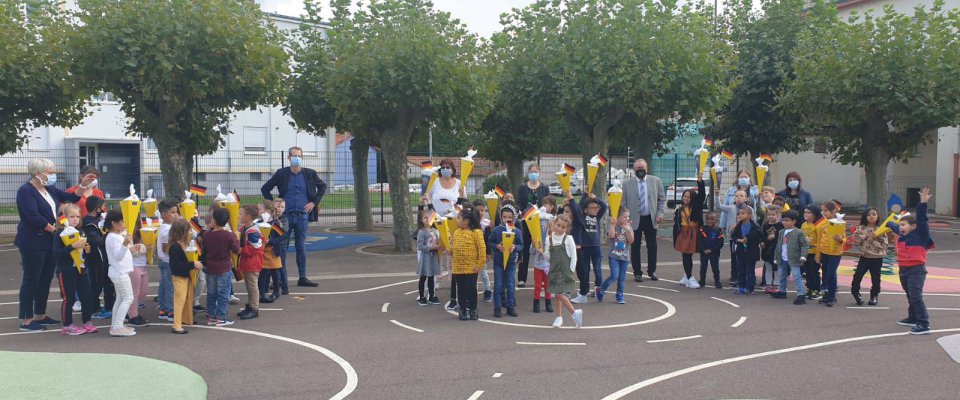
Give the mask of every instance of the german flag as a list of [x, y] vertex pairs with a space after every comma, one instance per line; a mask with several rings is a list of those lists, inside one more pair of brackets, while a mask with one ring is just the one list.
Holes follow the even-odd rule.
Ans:
[[515, 224], [511, 222], [507, 222], [509, 223], [506, 223], [508, 233], [509, 232], [513, 232], [515, 225]]
[[207, 188], [203, 186], [197, 185], [191, 185], [189, 191], [191, 191], [189, 192], [198, 196], [205, 196], [207, 191]]
[[66, 226], [67, 222], [67, 219], [65, 215], [61, 214], [58, 219], [58, 223], [61, 225]]
[[494, 190], [497, 195], [502, 198], [506, 193], [506, 191], [498, 185], [495, 185], [495, 186]]
[[608, 162], [608, 159], [600, 153], [598, 153], [597, 156], [599, 160], [599, 165], [602, 166], [606, 166]]
[[705, 146], [711, 146], [715, 143], [714, 142], [712, 139], [708, 138], [705, 137], [703, 140]]
[[533, 214], [538, 212], [537, 208], [535, 206], [531, 205], [527, 210], [525, 210], [521, 217], [522, 220], [525, 220]]
[[143, 218], [141, 222], [142, 226], [145, 227], [153, 226], [157, 226], [161, 225], [160, 220], [159, 218]]
[[825, 222], [826, 222], [826, 218], [822, 216], [818, 219], [818, 220], [814, 222], [814, 226], [818, 226]]
[[721, 155], [729, 160], [735, 159], [734, 158], [734, 154], [728, 150], [723, 150], [721, 153]]
[[285, 235], [285, 232], [282, 227], [278, 224], [273, 224], [272, 227], [272, 231], [276, 233], [281, 237]]
[[759, 158], [760, 158], [769, 162], [772, 162], [773, 160], [772, 156], [770, 154], [766, 153], [760, 153]]
[[195, 217], [191, 219], [190, 218], [189, 223], [192, 229], [198, 233], [199, 233], [203, 230], [202, 229], [199, 223], [199, 218]]
[[571, 165], [564, 163], [563, 166], [565, 170], [568, 174], [574, 174], [576, 170], [576, 168]]
[[424, 170], [429, 170], [433, 168], [433, 164], [432, 161], [429, 160], [421, 162], [421, 168]]
[[843, 204], [839, 201], [835, 199], [832, 199], [831, 201], [836, 204], [838, 213], [842, 208]]

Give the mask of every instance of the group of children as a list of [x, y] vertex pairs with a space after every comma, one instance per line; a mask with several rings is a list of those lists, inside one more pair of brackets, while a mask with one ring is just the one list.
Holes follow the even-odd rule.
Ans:
[[[288, 223], [283, 215], [285, 204], [282, 199], [266, 200], [259, 204], [240, 207], [237, 232], [230, 225], [230, 212], [212, 203], [203, 221], [196, 217], [188, 221], [180, 216], [177, 200], [163, 200], [156, 205], [161, 218], [155, 247], [146, 245], [141, 238], [142, 226], [139, 217], [133, 232], [128, 232], [121, 210], [106, 210], [103, 198], [88, 197], [83, 215], [76, 204], [65, 204], [60, 209], [64, 223], [57, 234], [69, 229], [77, 229], [82, 238], [67, 245], [55, 240], [54, 254], [57, 260], [61, 293], [62, 335], [75, 336], [98, 331], [91, 319], [111, 318], [110, 336], [135, 336], [135, 328], [149, 325], [138, 309], [143, 308], [148, 289], [147, 254], [156, 251], [160, 280], [157, 296], [159, 320], [172, 322], [172, 334], [185, 334], [184, 325], [195, 325], [194, 312], [207, 312], [207, 326], [227, 326], [235, 323], [228, 318], [228, 305], [239, 301], [233, 294], [233, 280], [244, 280], [248, 298], [247, 305], [236, 315], [241, 319], [258, 318], [260, 303], [270, 303], [289, 292], [284, 278], [282, 254], [289, 242], [286, 232]], [[82, 253], [82, 263], [78, 266], [71, 254], [76, 250]], [[199, 302], [205, 285], [207, 294], [205, 307]], [[80, 324], [74, 322], [73, 311], [81, 312]], [[99, 305], [102, 292], [105, 306]]]
[[[773, 298], [788, 298], [788, 276], [792, 277], [796, 294], [793, 304], [802, 305], [811, 299], [831, 308], [837, 303], [837, 272], [846, 244], [859, 245], [860, 254], [850, 291], [857, 306], [866, 303], [860, 292], [862, 278], [869, 271], [872, 283], [867, 305], [878, 305], [882, 261], [892, 243], [896, 246], [901, 282], [909, 302], [909, 317], [897, 323], [911, 327], [913, 335], [930, 333], [929, 320], [922, 296], [927, 250], [933, 245], [928, 228], [927, 203], [932, 193], [923, 188], [915, 215], [904, 215], [898, 223], [890, 222], [884, 228], [879, 211], [872, 207], [863, 213], [860, 223], [849, 237], [831, 230], [829, 221], [837, 218], [841, 205], [834, 200], [807, 206], [800, 210], [790, 210], [772, 187], [764, 187], [756, 204], [751, 205], [746, 191], [736, 191], [732, 205], [717, 204], [730, 216], [726, 227], [718, 227], [719, 213], [702, 211], [706, 193], [703, 182], [699, 179], [698, 188], [685, 191], [675, 213], [673, 233], [674, 248], [682, 254], [683, 276], [678, 283], [692, 289], [706, 284], [708, 268], [712, 271], [714, 287], [721, 289], [719, 257], [728, 237], [733, 270], [730, 282], [735, 294], [748, 295], [761, 288]], [[634, 237], [628, 209], [622, 208], [608, 230], [610, 276], [602, 280], [600, 225], [608, 205], [594, 195], [584, 195], [579, 205], [568, 192], [560, 205], [552, 195], [544, 198], [539, 209], [542, 237], [532, 237], [530, 261], [535, 268], [533, 312], [540, 313], [541, 290], [546, 298], [546, 311], [555, 313], [554, 327], [562, 326], [561, 308], [567, 308], [578, 328], [582, 323], [583, 311], [573, 307], [572, 303], [585, 303], [590, 295], [602, 302], [610, 285], [617, 283], [616, 302], [623, 304], [624, 283]], [[434, 277], [441, 275], [441, 266], [449, 256], [454, 283], [448, 309], [459, 310], [461, 320], [477, 320], [477, 275], [486, 275], [489, 262], [495, 272], [493, 290], [484, 284], [484, 302], [494, 302], [493, 316], [499, 319], [505, 306], [507, 315], [516, 316], [515, 274], [523, 243], [518, 218], [521, 212], [508, 193], [504, 196], [495, 221], [489, 221], [483, 201], [472, 203], [462, 198], [450, 217], [456, 217], [457, 229], [452, 235], [450, 249], [445, 249], [438, 230], [430, 225], [434, 211], [422, 203], [419, 215], [418, 248], [420, 284], [419, 305], [441, 304], [434, 292]], [[512, 232], [515, 239], [509, 249], [502, 246], [504, 232]], [[699, 280], [694, 276], [693, 257], [698, 252], [700, 256]], [[591, 264], [594, 272], [594, 291], [589, 291]], [[762, 262], [762, 272], [758, 286], [755, 268]], [[424, 291], [424, 282], [428, 282], [428, 297]], [[555, 310], [551, 299], [559, 299]]]

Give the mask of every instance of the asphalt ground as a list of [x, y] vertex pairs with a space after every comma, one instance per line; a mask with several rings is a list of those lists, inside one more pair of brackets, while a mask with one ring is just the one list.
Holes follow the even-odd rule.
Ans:
[[[584, 328], [574, 329], [567, 315], [564, 329], [549, 329], [554, 315], [531, 313], [532, 290], [518, 289], [518, 317], [492, 318], [492, 304], [480, 304], [480, 321], [462, 322], [439, 306], [419, 307], [416, 302], [416, 256], [374, 255], [354, 247], [308, 253], [310, 277], [321, 284], [316, 288], [291, 287], [292, 294], [272, 304], [264, 304], [259, 319], [240, 321], [228, 328], [190, 327], [188, 336], [171, 335], [167, 325], [139, 328], [137, 337], [113, 339], [104, 331], [77, 337], [61, 337], [55, 332], [20, 334], [16, 329], [19, 254], [13, 246], [0, 246], [0, 351], [126, 354], [172, 362], [189, 368], [207, 380], [209, 398], [325, 399], [330, 398], [383, 399], [760, 399], [857, 398], [884, 399], [960, 399], [960, 367], [935, 340], [960, 332], [960, 224], [947, 222], [933, 229], [938, 248], [929, 255], [930, 276], [927, 283], [939, 289], [925, 296], [934, 333], [928, 336], [912, 336], [894, 322], [906, 316], [907, 299], [891, 284], [885, 286], [878, 307], [855, 306], [842, 267], [839, 303], [833, 309], [811, 302], [802, 307], [764, 295], [737, 296], [728, 289], [686, 289], [674, 283], [682, 274], [680, 259], [667, 238], [660, 238], [659, 282], [635, 283], [628, 273], [626, 305], [592, 301], [584, 306]], [[37, 376], [36, 385], [56, 385], [60, 367], [50, 362], [48, 374]], [[56, 315], [60, 294], [54, 285], [48, 310]], [[156, 323], [155, 303], [149, 298], [143, 316]], [[443, 280], [438, 294], [443, 301], [449, 300], [449, 280]], [[90, 385], [124, 384], [110, 381], [110, 370], [103, 370], [103, 380]], [[720, 265], [725, 281], [730, 267], [725, 255]], [[151, 292], [156, 292], [157, 269], [151, 268]], [[153, 398], [132, 388], [128, 398]], [[234, 286], [241, 300], [245, 300], [243, 282]], [[380, 235], [382, 244], [391, 242], [390, 233]], [[108, 320], [95, 320], [101, 327], [109, 324]], [[230, 307], [231, 316], [243, 305]]]

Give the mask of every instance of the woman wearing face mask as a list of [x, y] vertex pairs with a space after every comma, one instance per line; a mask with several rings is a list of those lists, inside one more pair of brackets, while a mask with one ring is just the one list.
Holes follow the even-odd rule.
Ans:
[[786, 188], [783, 190], [777, 193], [777, 195], [783, 197], [787, 205], [789, 205], [791, 210], [801, 210], [808, 206], [813, 204], [813, 200], [812, 195], [801, 187], [802, 179], [798, 172], [792, 171], [786, 175], [785, 182]]
[[425, 194], [424, 199], [432, 204], [434, 209], [441, 217], [446, 215], [453, 210], [453, 208], [459, 198], [465, 197], [465, 191], [461, 182], [457, 177], [453, 161], [449, 159], [442, 159], [440, 163], [439, 177], [429, 193]]
[[[527, 182], [519, 188], [516, 200], [519, 206], [518, 212], [522, 213], [531, 206], [539, 207], [542, 200], [549, 195], [549, 188], [540, 181], [540, 169], [539, 165], [535, 163], [531, 163], [528, 167], [527, 172]], [[530, 253], [530, 248], [532, 241], [529, 232], [524, 222], [522, 231], [523, 237], [523, 243], [522, 256], [518, 265], [517, 282], [518, 287], [524, 287], [528, 276]]]
[[[80, 189], [91, 189], [90, 195], [96, 196], [102, 199], [105, 198], [104, 193], [97, 187], [100, 174], [97, 168], [91, 165], [88, 165], [81, 168], [79, 176], [81, 181], [92, 179], [87, 187], [83, 187], [79, 184], [66, 189], [66, 193], [74, 193]], [[86, 213], [86, 202], [87, 196], [83, 196], [76, 204], [81, 211], [82, 215]]]
[[46, 316], [46, 309], [50, 285], [54, 275], [56, 262], [53, 253], [53, 240], [61, 240], [53, 235], [57, 218], [57, 208], [60, 203], [69, 202], [74, 203], [90, 195], [90, 186], [92, 179], [85, 179], [80, 183], [86, 189], [79, 189], [76, 194], [67, 193], [54, 187], [57, 180], [56, 167], [52, 161], [45, 159], [33, 159], [27, 164], [31, 179], [18, 189], [16, 200], [19, 217], [15, 242], [21, 256], [23, 274], [19, 294], [19, 315], [21, 331], [44, 331], [46, 326], [59, 325], [61, 322]]

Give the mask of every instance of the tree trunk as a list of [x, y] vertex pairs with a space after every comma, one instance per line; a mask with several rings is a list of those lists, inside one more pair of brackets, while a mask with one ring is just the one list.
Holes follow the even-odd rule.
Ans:
[[886, 211], [887, 188], [886, 185], [886, 175], [889, 163], [892, 158], [888, 152], [881, 146], [871, 145], [864, 143], [863, 145], [864, 162], [864, 166], [867, 188], [867, 199], [866, 203], [868, 207], [876, 207], [882, 216]]
[[162, 173], [165, 195], [166, 198], [182, 197], [185, 191], [189, 190], [191, 184], [194, 164], [193, 154], [186, 149], [175, 144], [174, 133], [157, 133], [152, 136], [157, 148], [160, 169]]
[[519, 196], [519, 187], [524, 184], [523, 177], [523, 158], [513, 158], [505, 161], [507, 172], [507, 181], [510, 186], [510, 190], [515, 196]]
[[368, 175], [368, 171], [369, 149], [372, 142], [369, 138], [355, 135], [351, 143], [352, 163], [354, 182], [354, 193], [356, 209], [356, 226], [358, 231], [363, 232], [368, 232], [373, 230], [373, 221], [371, 199], [370, 193], [367, 189], [369, 184]]
[[[636, 133], [633, 140], [634, 147], [633, 151], [634, 155], [634, 160], [638, 159], [642, 159], [646, 160], [648, 164], [648, 168], [652, 166], [653, 153], [654, 149], [653, 142], [653, 132], [645, 130]], [[634, 167], [631, 164], [629, 168]], [[651, 170], [647, 172], [653, 173]]]
[[610, 138], [610, 131], [624, 116], [624, 110], [615, 110], [609, 112], [598, 122], [592, 126], [583, 124], [581, 140], [582, 160], [582, 166], [584, 173], [582, 187], [584, 193], [590, 192], [602, 198], [606, 192], [606, 177], [609, 171], [609, 166], [600, 168], [599, 169], [592, 188], [587, 187], [588, 176], [587, 173], [590, 159], [599, 153], [609, 156], [607, 153], [609, 148]]
[[397, 129], [393, 131], [387, 130], [381, 143], [381, 148], [387, 170], [388, 179], [390, 186], [390, 195], [392, 206], [395, 243], [394, 247], [397, 252], [409, 252], [413, 250], [411, 235], [413, 231], [412, 218], [413, 213], [409, 205], [407, 166], [407, 158], [411, 129], [400, 132], [404, 128]]

